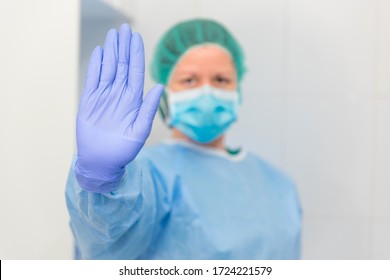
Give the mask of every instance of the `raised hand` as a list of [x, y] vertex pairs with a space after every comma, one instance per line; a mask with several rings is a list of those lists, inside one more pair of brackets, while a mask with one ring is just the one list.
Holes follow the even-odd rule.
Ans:
[[76, 177], [81, 187], [89, 191], [104, 193], [109, 191], [116, 187], [123, 175], [125, 166], [134, 159], [144, 144], [150, 133], [163, 88], [161, 85], [154, 86], [143, 100], [144, 77], [145, 69], [143, 40], [139, 33], [132, 33], [129, 24], [123, 24], [120, 28], [119, 35], [115, 28], [109, 31], [106, 38], [104, 49], [99, 46], [94, 49], [90, 59], [84, 88], [80, 102], [77, 118], [77, 138], [78, 156], [75, 168]]

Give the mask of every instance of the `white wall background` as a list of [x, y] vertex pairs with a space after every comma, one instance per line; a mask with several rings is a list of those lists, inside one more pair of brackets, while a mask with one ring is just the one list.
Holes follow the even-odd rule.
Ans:
[[[119, 20], [112, 16], [112, 9], [117, 10], [119, 19], [131, 19], [134, 31], [139, 31], [144, 36], [148, 62], [159, 37], [171, 26], [180, 20], [196, 17], [210, 17], [224, 23], [236, 36], [246, 52], [248, 72], [243, 84], [244, 103], [241, 110], [240, 121], [229, 134], [229, 144], [245, 146], [287, 171], [298, 184], [304, 211], [303, 259], [390, 259], [390, 84], [390, 0], [164, 0], [106, 0], [110, 7], [100, 15], [115, 27], [119, 26]], [[81, 38], [81, 72], [77, 74], [78, 34], [78, 1], [41, 1], [4, 2], [0, 3], [1, 67], [1, 151], [0, 166], [2, 182], [2, 194], [0, 198], [0, 258], [70, 258], [72, 248], [63, 191], [74, 142], [74, 122], [77, 94], [77, 77], [84, 78], [85, 53], [91, 52], [94, 44], [102, 44], [108, 27], [89, 23], [96, 36]], [[169, 134], [157, 118], [149, 144], [156, 143]], [[148, 77], [147, 87], [153, 85]]]
[[0, 124], [1, 130], [0, 135], [0, 259], [57, 259], [70, 258], [72, 253], [72, 241], [69, 229], [65, 203], [64, 186], [74, 147], [74, 123], [77, 99], [79, 10], [79, 3], [75, 0], [60, 1], [39, 0], [35, 1], [0, 1]]

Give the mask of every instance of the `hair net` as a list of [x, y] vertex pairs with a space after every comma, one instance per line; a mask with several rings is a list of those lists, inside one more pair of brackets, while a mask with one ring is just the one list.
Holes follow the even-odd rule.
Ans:
[[[238, 82], [240, 82], [245, 71], [243, 51], [234, 37], [225, 27], [215, 21], [203, 19], [196, 19], [182, 22], [169, 29], [161, 39], [156, 47], [154, 56], [152, 60], [151, 70], [152, 77], [156, 82], [167, 85], [171, 73], [174, 67], [184, 53], [193, 46], [209, 43], [218, 44], [229, 52], [233, 60], [236, 69]], [[168, 112], [166, 92], [164, 92], [160, 105], [160, 112], [164, 120]]]

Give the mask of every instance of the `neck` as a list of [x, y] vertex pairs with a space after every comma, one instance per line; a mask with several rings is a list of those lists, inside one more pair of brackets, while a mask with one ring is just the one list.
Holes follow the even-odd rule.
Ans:
[[199, 143], [194, 141], [185, 135], [180, 131], [175, 128], [173, 128], [172, 131], [172, 137], [175, 139], [182, 140], [199, 145], [206, 147], [213, 148], [221, 150], [225, 150], [225, 136], [223, 135], [212, 141], [208, 143]]

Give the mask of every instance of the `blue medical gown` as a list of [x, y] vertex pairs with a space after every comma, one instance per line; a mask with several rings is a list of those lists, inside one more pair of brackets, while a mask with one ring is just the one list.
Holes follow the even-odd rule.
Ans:
[[300, 254], [301, 210], [295, 186], [285, 175], [255, 155], [243, 151], [233, 156], [212, 149], [181, 142], [172, 142], [144, 148], [134, 161], [127, 165], [124, 177], [116, 189], [106, 194], [93, 193], [83, 190], [79, 185], [73, 171], [74, 161], [70, 171], [66, 191], [67, 204], [71, 219], [70, 223], [79, 257], [83, 259], [298, 259]]

